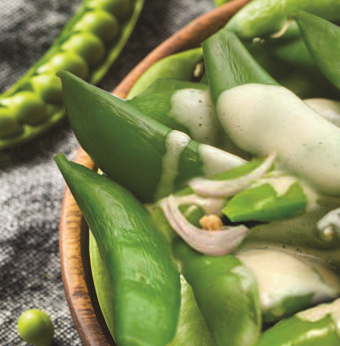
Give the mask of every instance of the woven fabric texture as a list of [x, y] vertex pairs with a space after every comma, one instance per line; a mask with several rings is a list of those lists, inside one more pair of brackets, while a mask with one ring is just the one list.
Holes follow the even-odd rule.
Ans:
[[[49, 314], [55, 327], [53, 346], [73, 346], [82, 345], [70, 315], [64, 292], [61, 276], [58, 243], [59, 220], [65, 184], [53, 160], [55, 154], [62, 152], [70, 159], [74, 158], [79, 147], [67, 120], [65, 118], [51, 130], [43, 135], [27, 144], [0, 152], [0, 346], [22, 346], [27, 344], [18, 336], [16, 324], [21, 313], [30, 308], [38, 308]], [[62, 28], [78, 7], [81, 0], [0, 0], [0, 92], [4, 91], [31, 67], [47, 50]], [[137, 63], [162, 41], [196, 17], [214, 8], [213, 0], [147, 0], [134, 32], [119, 58], [99, 85], [103, 89], [111, 91]]]

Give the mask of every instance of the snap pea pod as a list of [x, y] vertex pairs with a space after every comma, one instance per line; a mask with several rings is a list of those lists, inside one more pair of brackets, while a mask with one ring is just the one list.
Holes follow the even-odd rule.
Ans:
[[298, 313], [294, 316], [279, 322], [271, 328], [264, 332], [256, 346], [317, 346], [321, 345], [326, 346], [334, 346], [340, 344], [339, 327], [339, 322], [340, 302], [338, 298], [333, 303], [327, 304], [322, 304], [318, 306]]
[[180, 268], [184, 276], [192, 288], [198, 306], [206, 322], [217, 345], [224, 345], [243, 346], [254, 345], [260, 334], [262, 324], [258, 294], [256, 282], [251, 272], [235, 257], [231, 255], [215, 257], [206, 256], [199, 253], [194, 250], [181, 240], [177, 238], [172, 246], [175, 257], [180, 264]]
[[168, 194], [193, 176], [212, 174], [237, 166], [246, 161], [236, 156], [210, 146], [198, 143], [182, 132], [174, 131], [141, 113], [125, 101], [87, 83], [67, 72], [63, 71], [60, 75], [62, 80], [66, 112], [79, 143], [103, 172], [135, 194], [142, 201], [151, 202]]
[[184, 89], [190, 89], [190, 88], [202, 90], [207, 90], [208, 88], [207, 83], [188, 81], [170, 78], [159, 78], [152, 82], [148, 88], [131, 99], [128, 99], [128, 102], [134, 103], [135, 102], [139, 103], [145, 97], [149, 97], [150, 95], [154, 95], [160, 93], [165, 93], [178, 91]]
[[[212, 338], [208, 328], [201, 314], [194, 297], [191, 286], [187, 282], [181, 274], [181, 305], [178, 323], [175, 336], [168, 346], [215, 346], [215, 342]], [[95, 239], [91, 232], [89, 240], [91, 266], [93, 279], [100, 307], [109, 330], [112, 336], [114, 337], [113, 309], [112, 302], [112, 294], [113, 294], [106, 276], [105, 270]]]
[[0, 96], [0, 149], [6, 148], [24, 143], [34, 138], [49, 129], [64, 116], [62, 93], [60, 79], [54, 74], [61, 69], [69, 71], [93, 84], [98, 83], [118, 56], [130, 35], [136, 23], [145, 0], [85, 0], [76, 13], [66, 25], [44, 56], [20, 79], [8, 90]]
[[[212, 145], [245, 159], [249, 159], [249, 155], [247, 155], [230, 141], [218, 122], [217, 116], [212, 102], [208, 85], [200, 82], [189, 82], [170, 79], [159, 79], [144, 92], [132, 99], [127, 101], [142, 113], [175, 130], [178, 130], [186, 133], [194, 140], [204, 144]], [[161, 90], [170, 90], [163, 92]]]
[[319, 68], [324, 74], [338, 89], [340, 88], [339, 57], [340, 50], [338, 46], [333, 43], [340, 41], [340, 30], [339, 26], [319, 17], [303, 11], [299, 11], [294, 13], [293, 17], [297, 22], [301, 31], [302, 36], [307, 47], [311, 55]]
[[127, 96], [127, 100], [133, 98], [145, 90], [155, 81], [160, 78], [169, 78], [189, 81], [193, 79], [197, 64], [203, 60], [203, 55], [202, 48], [200, 47], [171, 55], [160, 60], [154, 64], [146, 71], [143, 74], [134, 84]]
[[262, 316], [264, 323], [273, 323], [290, 316], [302, 310], [309, 308], [318, 304], [331, 301], [339, 296], [340, 290], [340, 280], [336, 272], [331, 270], [325, 262], [314, 257], [307, 256], [283, 249], [277, 249], [269, 247], [265, 249], [260, 249], [256, 248], [238, 252], [234, 255], [251, 270], [257, 282]]
[[108, 279], [105, 267], [101, 258], [100, 255], [99, 249], [94, 236], [89, 229], [89, 254], [90, 258], [91, 272], [98, 302], [106, 324], [112, 337], [114, 338], [114, 318], [113, 295], [113, 290], [111, 289], [110, 282]]
[[[339, 148], [336, 144], [340, 135], [339, 129], [321, 117], [294, 94], [281, 86], [254, 84], [246, 84], [224, 91], [218, 99], [216, 107], [220, 122], [237, 146], [246, 151], [259, 156], [277, 152], [279, 161], [283, 168], [301, 177], [320, 194], [335, 196], [340, 194], [339, 165]], [[246, 92], [248, 96], [248, 103], [244, 102], [243, 97]], [[295, 145], [286, 145], [293, 142]]]
[[112, 297], [114, 309], [114, 334], [118, 344], [122, 346], [145, 345], [156, 346], [167, 345], [175, 335], [180, 306], [180, 281], [177, 266], [172, 256], [170, 247], [164, 235], [158, 231], [152, 221], [149, 213], [131, 193], [105, 176], [96, 173], [85, 167], [69, 161], [61, 153], [54, 157], [57, 164], [98, 244], [99, 251], [105, 267], [109, 284], [113, 292]]
[[255, 60], [234, 33], [224, 28], [203, 42], [203, 48], [206, 71], [209, 82], [210, 89], [213, 101], [215, 102], [222, 91], [247, 83], [257, 83], [274, 85], [278, 84]]
[[220, 127], [218, 123], [213, 104], [212, 104], [208, 88], [205, 84], [195, 83], [199, 85], [204, 86], [204, 90], [196, 88], [188, 88], [156, 94], [152, 93], [144, 96], [140, 96], [128, 101], [132, 105], [142, 113], [147, 116], [156, 120], [172, 129], [181, 131], [187, 133], [192, 139], [202, 143], [216, 146], [219, 140], [220, 135], [219, 133]]
[[229, 30], [234, 31], [236, 35], [242, 39], [252, 39], [258, 37], [266, 37], [279, 32], [288, 24], [287, 21], [289, 14], [301, 9], [330, 20], [340, 19], [340, 3], [336, 0], [298, 0], [253, 0], [242, 8], [226, 25]]
[[270, 38], [254, 40], [250, 43], [243, 41], [245, 46], [260, 65], [281, 85], [292, 91], [301, 98], [330, 97], [337, 97], [338, 93], [338, 89], [328, 80], [320, 70], [309, 53], [307, 48], [301, 36], [301, 34], [296, 22], [292, 21], [289, 28], [295, 23], [297, 29], [293, 29], [293, 33], [286, 33], [278, 38]]

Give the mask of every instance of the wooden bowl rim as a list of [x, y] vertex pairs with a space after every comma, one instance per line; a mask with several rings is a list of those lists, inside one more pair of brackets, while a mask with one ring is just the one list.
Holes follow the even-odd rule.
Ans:
[[[59, 236], [59, 247], [62, 278], [66, 297], [73, 320], [81, 340], [84, 346], [111, 346], [115, 344], [104, 323], [99, 311], [95, 309], [96, 298], [91, 297], [91, 278], [85, 271], [83, 253], [89, 250], [84, 247], [82, 236], [85, 222], [79, 209], [69, 189], [66, 187], [62, 203]], [[130, 89], [137, 80], [152, 64], [169, 55], [198, 46], [205, 39], [223, 27], [228, 20], [241, 8], [251, 0], [234, 0], [226, 4], [200, 16], [171, 36], [144, 58], [123, 80], [112, 93], [120, 97], [126, 97]], [[79, 146], [75, 161], [93, 170], [97, 167], [83, 149]]]

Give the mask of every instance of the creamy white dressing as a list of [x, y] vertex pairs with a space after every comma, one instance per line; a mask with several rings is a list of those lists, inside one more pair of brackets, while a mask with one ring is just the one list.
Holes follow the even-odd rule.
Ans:
[[203, 176], [209, 176], [226, 171], [233, 168], [240, 166], [248, 162], [237, 156], [216, 148], [212, 146], [204, 144], [200, 144], [199, 147], [199, 153], [202, 163]]
[[240, 148], [257, 156], [264, 156], [274, 151], [277, 153], [280, 164], [291, 172], [300, 175], [316, 188], [319, 192], [334, 195], [340, 195], [340, 129], [327, 121], [293, 93], [283, 87], [278, 86], [254, 84], [247, 84], [224, 91], [219, 97], [217, 104], [217, 113], [221, 124], [229, 136]]
[[[258, 283], [261, 308], [265, 311], [272, 309], [278, 306], [288, 297], [307, 295], [312, 294], [312, 303], [316, 303], [336, 298], [340, 291], [339, 281], [335, 287], [333, 280], [330, 286], [323, 281], [317, 270], [321, 270], [319, 267], [308, 264], [294, 256], [281, 251], [267, 249], [265, 250], [248, 250], [240, 253], [236, 256], [252, 271]], [[330, 276], [334, 278], [335, 275], [325, 268], [321, 268], [328, 273], [324, 277]]]
[[178, 168], [180, 156], [183, 151], [187, 146], [191, 140], [189, 136], [182, 132], [173, 130], [175, 131], [170, 131], [166, 138], [166, 152], [162, 160], [162, 171], [160, 181], [157, 188], [155, 195], [156, 199], [160, 199], [159, 198], [169, 194], [173, 190], [174, 184], [175, 179], [178, 173]]
[[322, 98], [315, 98], [311, 99], [307, 99], [303, 101], [308, 104], [311, 108], [317, 112], [324, 118], [330, 122], [338, 127], [340, 127], [340, 103], [339, 101]]
[[213, 103], [208, 90], [186, 89], [182, 89], [173, 93], [171, 100], [171, 108], [168, 115], [176, 120], [180, 124], [187, 128], [192, 139], [204, 144], [217, 145], [219, 126]]

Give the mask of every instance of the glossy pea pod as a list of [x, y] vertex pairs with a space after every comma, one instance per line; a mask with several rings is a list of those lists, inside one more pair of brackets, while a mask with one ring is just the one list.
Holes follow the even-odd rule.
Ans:
[[197, 65], [203, 61], [203, 55], [202, 48], [198, 47], [174, 54], [166, 57], [158, 61], [147, 69], [139, 79], [134, 84], [127, 96], [127, 100], [133, 98], [144, 91], [154, 82], [158, 79], [169, 78], [186, 81], [190, 81], [194, 78]]
[[135, 25], [145, 0], [86, 0], [73, 17], [65, 26], [50, 48], [40, 60], [19, 80], [7, 91], [0, 96], [0, 149], [18, 145], [30, 140], [50, 128], [64, 116], [62, 93], [60, 79], [55, 75], [60, 69], [69, 71], [93, 84], [98, 83], [118, 56], [130, 35]]
[[[181, 274], [181, 305], [178, 323], [174, 339], [167, 346], [216, 346], [203, 317], [198, 307], [193, 294], [192, 289], [183, 276]], [[90, 234], [89, 243], [92, 274], [96, 292], [101, 310], [108, 328], [114, 339], [114, 311], [112, 303], [112, 297], [113, 293], [107, 278], [104, 265], [101, 259], [98, 247], [94, 237], [91, 232]]]
[[321, 345], [326, 346], [335, 346], [340, 344], [339, 323], [340, 303], [339, 298], [332, 303], [326, 304], [321, 304], [313, 308], [299, 312], [294, 316], [281, 321], [263, 333], [259, 341], [255, 346], [317, 346]]
[[289, 14], [298, 10], [303, 10], [330, 20], [335, 20], [340, 18], [340, 3], [336, 0], [298, 0], [253, 0], [242, 8], [226, 25], [229, 30], [234, 31], [236, 35], [242, 39], [251, 39], [259, 37], [263, 38], [278, 33], [285, 28], [285, 25], [289, 24], [288, 19]]
[[180, 266], [180, 269], [186, 279], [191, 286], [198, 306], [207, 324], [212, 336], [215, 341], [217, 346], [221, 345], [245, 346], [254, 345], [260, 334], [262, 324], [258, 294], [256, 281], [251, 272], [237, 258], [232, 255], [214, 257], [203, 255], [197, 252], [181, 240], [177, 238], [172, 245], [174, 255]]
[[153, 92], [143, 93], [127, 102], [132, 105], [142, 113], [173, 129], [187, 133], [193, 139], [201, 143], [217, 146], [219, 139], [219, 129], [220, 129], [207, 85], [200, 83], [191, 83], [185, 82], [183, 88], [179, 86], [182, 84], [175, 80], [161, 79], [155, 84], [158, 86], [162, 80], [165, 83], [177, 84], [179, 89], [163, 92]]
[[297, 22], [301, 31], [302, 36], [310, 54], [319, 68], [330, 81], [339, 89], [340, 87], [339, 59], [338, 59], [340, 51], [338, 45], [334, 45], [334, 42], [338, 42], [340, 38], [340, 30], [339, 26], [324, 19], [303, 11], [299, 11], [293, 13], [293, 17]]
[[340, 293], [340, 280], [334, 268], [329, 267], [325, 261], [313, 256], [307, 256], [295, 252], [269, 246], [265, 249], [260, 249], [256, 247], [247, 250], [236, 252], [235, 255], [253, 274], [257, 283], [262, 317], [264, 324], [277, 322], [284, 318], [289, 317], [298, 312], [325, 302], [329, 302], [338, 297]]
[[114, 321], [114, 334], [118, 344], [122, 346], [144, 345], [155, 346], [166, 346], [175, 336], [180, 306], [180, 280], [177, 265], [172, 256], [170, 247], [166, 238], [155, 226], [148, 211], [144, 207], [131, 193], [105, 176], [96, 173], [81, 165], [68, 161], [62, 153], [54, 157], [57, 164], [98, 244], [99, 252], [106, 270], [108, 283], [113, 293], [111, 297], [112, 301]]
[[217, 173], [244, 163], [243, 159], [208, 145], [201, 144], [195, 141], [191, 140], [189, 136], [179, 131], [172, 130], [168, 127], [144, 115], [126, 101], [116, 97], [87, 83], [67, 72], [59, 73], [62, 80], [66, 112], [79, 143], [103, 172], [132, 192], [143, 202], [151, 202], [168, 194], [193, 176]]
[[239, 85], [250, 83], [258, 83], [272, 85], [279, 85], [256, 61], [247, 50], [240, 40], [233, 32], [223, 28], [203, 42], [203, 50], [205, 62], [205, 66], [210, 88], [211, 94], [214, 104], [221, 92]]

